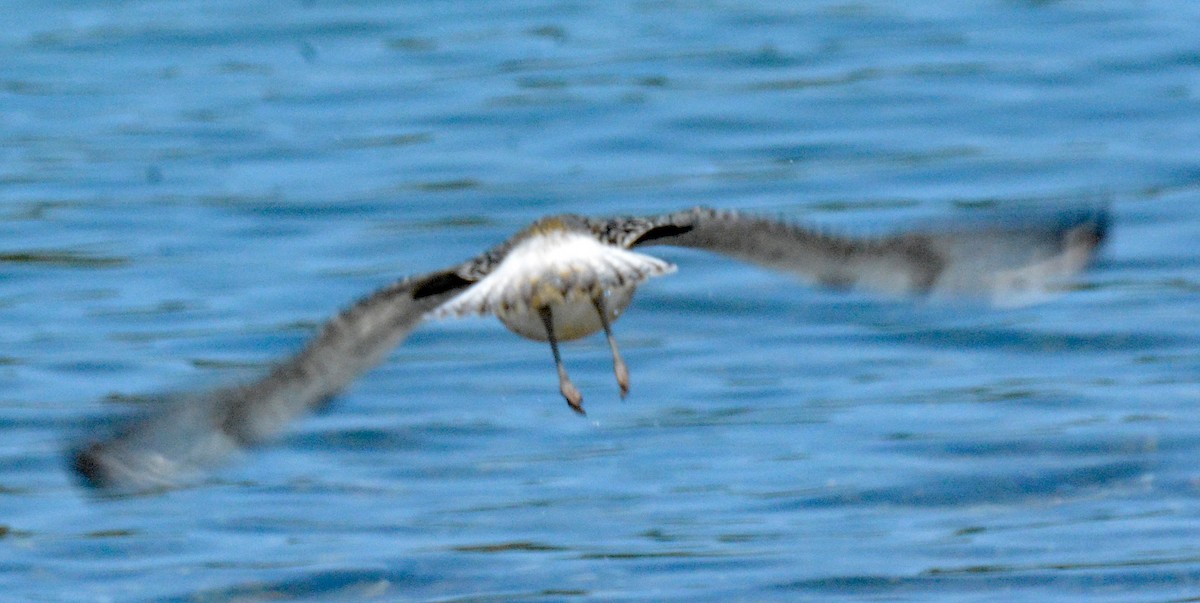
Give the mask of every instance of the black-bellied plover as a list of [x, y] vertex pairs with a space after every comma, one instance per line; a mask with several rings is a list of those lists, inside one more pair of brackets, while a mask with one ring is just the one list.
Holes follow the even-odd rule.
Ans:
[[516, 334], [550, 344], [561, 392], [571, 408], [582, 414], [582, 396], [565, 369], [557, 343], [604, 331], [612, 352], [614, 368], [622, 397], [629, 391], [629, 374], [610, 327], [628, 305], [637, 287], [649, 278], [672, 273], [676, 266], [634, 250], [658, 244], [709, 250], [794, 275], [817, 285], [871, 290], [894, 295], [977, 298], [996, 305], [1015, 305], [1035, 301], [1055, 290], [1088, 264], [1106, 234], [1107, 214], [1102, 210], [1060, 212], [1045, 219], [912, 232], [874, 239], [838, 236], [776, 220], [702, 207], [651, 217], [595, 218], [567, 215], [543, 218], [496, 247], [467, 262], [429, 274], [403, 279], [370, 295], [331, 319], [308, 345], [258, 381], [181, 398], [155, 414], [131, 422], [74, 452], [74, 467], [91, 485], [141, 488], [170, 485], [181, 474], [210, 464], [232, 452], [276, 434], [293, 418], [323, 404], [357, 376], [379, 362], [424, 319], [492, 313]]

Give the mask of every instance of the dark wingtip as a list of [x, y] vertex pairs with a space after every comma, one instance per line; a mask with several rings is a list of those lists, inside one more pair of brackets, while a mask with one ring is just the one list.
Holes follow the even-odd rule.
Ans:
[[102, 459], [102, 449], [98, 443], [93, 443], [84, 447], [71, 450], [68, 457], [69, 467], [82, 485], [92, 489], [101, 489], [107, 487], [111, 482], [111, 475]]
[[1092, 250], [1098, 249], [1106, 243], [1110, 236], [1111, 226], [1111, 213], [1106, 205], [1072, 216], [1062, 227], [1062, 241], [1065, 248], [1082, 248]]

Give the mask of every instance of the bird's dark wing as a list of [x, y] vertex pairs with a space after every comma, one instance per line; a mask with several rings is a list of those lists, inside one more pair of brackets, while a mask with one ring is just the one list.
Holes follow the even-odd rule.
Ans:
[[792, 274], [817, 285], [868, 290], [892, 295], [978, 299], [1000, 306], [1021, 305], [1037, 301], [1061, 288], [1069, 277], [1086, 267], [1106, 235], [1107, 213], [1102, 209], [1071, 210], [1048, 214], [1008, 218], [992, 223], [908, 232], [885, 237], [861, 238], [837, 236], [779, 221], [704, 208], [645, 218], [623, 218], [592, 222], [592, 228], [612, 242], [626, 246], [667, 245], [703, 249]]
[[377, 364], [419, 324], [427, 313], [472, 283], [452, 270], [401, 280], [368, 296], [329, 320], [309, 345], [255, 382], [177, 398], [146, 415], [132, 420], [72, 452], [73, 468], [88, 484], [99, 488], [137, 491], [173, 485], [183, 477], [217, 463], [232, 454], [275, 435], [296, 418], [319, 407], [359, 375]]

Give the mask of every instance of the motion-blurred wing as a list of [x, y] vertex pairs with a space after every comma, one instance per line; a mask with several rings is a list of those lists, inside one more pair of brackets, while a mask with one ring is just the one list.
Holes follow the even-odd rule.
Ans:
[[[983, 298], [1002, 305], [1026, 303], [1045, 296], [1086, 265], [1105, 236], [1107, 215], [1102, 211], [1061, 213], [1053, 218], [976, 227], [912, 232], [873, 240], [834, 236], [777, 221], [702, 208], [648, 218], [584, 219], [602, 241], [626, 247], [665, 244], [709, 250], [797, 275], [817, 285], [855, 287], [895, 294]], [[450, 270], [402, 280], [367, 297], [329, 321], [305, 348], [256, 382], [178, 398], [155, 413], [123, 425], [113, 435], [93, 441], [73, 454], [74, 468], [91, 486], [133, 490], [170, 486], [184, 476], [210, 466], [236, 452], [274, 436], [296, 418], [320, 406], [360, 374], [378, 363], [431, 311], [472, 284], [509, 249], [508, 242], [477, 259]]]
[[1107, 213], [1101, 209], [1066, 211], [1054, 215], [1003, 220], [996, 223], [909, 232], [880, 238], [857, 238], [832, 235], [783, 222], [724, 211], [700, 208], [651, 218], [618, 219], [596, 226], [611, 238], [630, 247], [646, 245], [673, 245], [707, 250], [799, 276], [810, 283], [824, 286], [861, 289], [894, 295], [980, 299], [1001, 307], [1033, 303], [1064, 287], [1068, 278], [1086, 267], [1106, 235]]
[[73, 454], [73, 467], [91, 486], [121, 490], [142, 490], [173, 485], [181, 478], [218, 463], [230, 455], [276, 435], [294, 419], [319, 407], [363, 372], [375, 366], [419, 324], [425, 314], [471, 283], [451, 270], [403, 280], [370, 295], [328, 321], [317, 336], [303, 349], [256, 382], [178, 398], [152, 414], [121, 425], [114, 434], [90, 443]]

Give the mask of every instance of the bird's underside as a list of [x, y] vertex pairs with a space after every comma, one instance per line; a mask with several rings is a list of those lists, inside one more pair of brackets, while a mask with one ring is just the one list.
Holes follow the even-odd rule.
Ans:
[[139, 490], [167, 486], [236, 452], [274, 436], [294, 419], [322, 405], [355, 378], [378, 363], [424, 319], [491, 313], [523, 337], [549, 342], [559, 377], [560, 391], [572, 408], [582, 413], [582, 396], [571, 382], [560, 357], [558, 342], [604, 331], [609, 343], [622, 396], [629, 390], [629, 374], [610, 328], [644, 280], [674, 272], [674, 265], [640, 252], [650, 246], [667, 245], [707, 250], [787, 273], [813, 285], [871, 291], [894, 296], [973, 299], [997, 306], [1022, 305], [1043, 299], [1068, 285], [1070, 277], [1086, 267], [1106, 235], [1107, 215], [1102, 209], [1066, 211], [1039, 219], [904, 233], [880, 238], [842, 237], [780, 221], [703, 207], [656, 216], [600, 219], [569, 215], [544, 218], [478, 257], [448, 269], [401, 280], [366, 297], [328, 321], [305, 347], [257, 381], [173, 399], [151, 414], [128, 421], [73, 452], [73, 467], [88, 484], [98, 487]]

